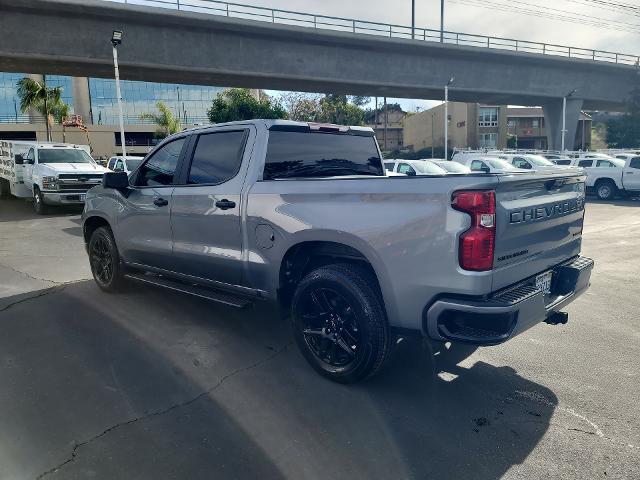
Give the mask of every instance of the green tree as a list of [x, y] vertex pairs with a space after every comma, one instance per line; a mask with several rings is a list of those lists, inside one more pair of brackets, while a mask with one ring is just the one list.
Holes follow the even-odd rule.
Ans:
[[358, 106], [348, 102], [347, 96], [341, 95], [328, 94], [320, 100], [320, 116], [319, 121], [326, 123], [330, 123], [344, 125], [363, 125], [366, 112]]
[[259, 100], [254, 97], [249, 89], [239, 88], [229, 88], [220, 93], [213, 99], [212, 106], [208, 111], [208, 117], [212, 123], [219, 123], [242, 120], [259, 119], [284, 119], [288, 118], [286, 110], [279, 103], [274, 101], [267, 96]]
[[47, 140], [52, 142], [51, 133], [52, 112], [55, 106], [61, 103], [62, 87], [47, 87], [44, 77], [42, 83], [27, 77], [24, 77], [17, 82], [17, 94], [20, 100], [20, 109], [23, 114], [32, 108], [41, 114], [45, 119], [47, 135]]
[[633, 90], [629, 100], [626, 114], [617, 118], [612, 119], [607, 122], [606, 141], [609, 147], [614, 148], [635, 148], [640, 146], [640, 76], [637, 85]]
[[64, 123], [65, 118], [69, 116], [70, 112], [70, 108], [68, 104], [62, 101], [60, 101], [52, 107], [51, 112], [53, 117], [57, 123], [62, 125], [62, 137], [63, 143], [66, 143], [66, 127]]
[[177, 118], [168, 106], [164, 102], [160, 101], [156, 104], [158, 111], [157, 113], [145, 113], [140, 115], [141, 119], [151, 120], [159, 127], [155, 134], [160, 138], [164, 138], [181, 130], [181, 124], [179, 118]]

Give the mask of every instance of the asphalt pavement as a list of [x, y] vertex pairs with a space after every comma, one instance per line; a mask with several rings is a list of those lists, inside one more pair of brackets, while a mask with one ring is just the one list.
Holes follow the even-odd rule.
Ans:
[[458, 365], [447, 365], [431, 356], [417, 341], [407, 340], [397, 345], [395, 355], [378, 377], [353, 386], [336, 385], [316, 375], [295, 348], [287, 324], [266, 304], [242, 311], [137, 284], [124, 294], [102, 293], [91, 280], [77, 211], [58, 211], [44, 218], [35, 215], [26, 201], [4, 200], [0, 202], [0, 479], [296, 479], [436, 479], [640, 478], [640, 255], [640, 201], [587, 202], [583, 252], [596, 260], [591, 289], [567, 309], [571, 320], [564, 326], [539, 325], [504, 345], [481, 349]]

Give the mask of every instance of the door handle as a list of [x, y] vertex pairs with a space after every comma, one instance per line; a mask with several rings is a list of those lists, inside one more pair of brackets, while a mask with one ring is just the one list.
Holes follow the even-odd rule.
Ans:
[[234, 208], [237, 204], [233, 201], [228, 200], [226, 199], [222, 199], [224, 200], [220, 200], [216, 201], [215, 206], [223, 210]]
[[168, 205], [169, 201], [161, 197], [157, 197], [159, 198], [154, 199], [153, 203], [157, 206], [164, 206]]

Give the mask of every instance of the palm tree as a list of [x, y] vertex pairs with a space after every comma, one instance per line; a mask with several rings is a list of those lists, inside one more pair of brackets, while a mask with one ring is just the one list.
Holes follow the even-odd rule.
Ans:
[[51, 88], [47, 88], [45, 78], [43, 74], [43, 81], [39, 82], [27, 77], [20, 79], [17, 83], [17, 94], [20, 99], [20, 108], [22, 113], [26, 113], [29, 109], [33, 108], [44, 116], [46, 122], [47, 140], [52, 142], [50, 127], [51, 118], [53, 107], [61, 102], [61, 97], [63, 89], [59, 86]]
[[181, 130], [181, 124], [179, 118], [176, 117], [167, 105], [164, 102], [160, 101], [156, 104], [159, 113], [145, 113], [140, 115], [141, 119], [151, 120], [160, 127], [157, 131], [157, 135], [160, 137], [165, 137], [178, 132]]
[[56, 122], [62, 125], [62, 137], [63, 143], [66, 143], [66, 127], [64, 121], [69, 116], [70, 112], [70, 108], [68, 104], [62, 101], [60, 101], [51, 107], [50, 110]]

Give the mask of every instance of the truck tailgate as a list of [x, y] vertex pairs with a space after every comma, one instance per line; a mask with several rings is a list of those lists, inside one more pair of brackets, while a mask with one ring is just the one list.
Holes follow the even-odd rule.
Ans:
[[499, 178], [499, 184], [496, 190], [496, 238], [494, 260], [493, 290], [497, 290], [549, 269], [553, 266], [579, 254], [580, 250], [584, 211], [584, 189], [585, 176], [581, 171], [569, 172], [565, 170], [561, 173], [504, 176]]

